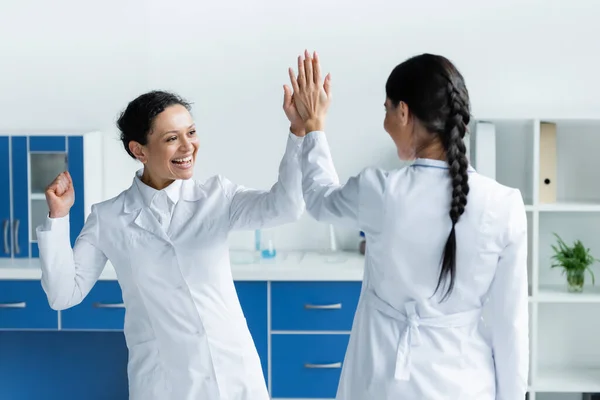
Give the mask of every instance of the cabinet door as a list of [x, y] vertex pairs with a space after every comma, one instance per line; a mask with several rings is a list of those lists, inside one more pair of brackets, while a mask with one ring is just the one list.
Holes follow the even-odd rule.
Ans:
[[331, 399], [335, 398], [343, 364], [350, 336], [346, 334], [272, 334], [272, 398], [320, 399]]
[[28, 166], [30, 178], [29, 190], [31, 222], [29, 228], [30, 241], [31, 247], [30, 257], [38, 257], [39, 253], [37, 243], [36, 228], [43, 223], [47, 216], [49, 211], [44, 194], [46, 188], [55, 178], [59, 174], [67, 169], [67, 141], [65, 136], [31, 136], [28, 138], [29, 144], [29, 159]]
[[272, 330], [277, 331], [351, 331], [355, 313], [359, 300], [362, 282], [310, 282], [281, 282], [271, 283], [272, 295], [271, 309], [272, 317]]
[[[73, 246], [83, 227], [85, 221], [84, 194], [84, 155], [83, 136], [70, 136], [67, 138], [68, 170], [72, 178], [75, 195], [75, 201], [70, 212], [70, 233], [71, 245]], [[93, 182], [92, 184], [100, 185], [100, 182]]]
[[5, 329], [37, 329], [54, 330], [58, 329], [58, 313], [50, 308], [48, 302], [47, 297], [43, 290], [40, 281], [34, 280], [15, 281], [11, 280], [0, 280], [0, 330]]
[[29, 224], [28, 167], [28, 145], [26, 136], [12, 136], [11, 141], [12, 181], [13, 218], [12, 219], [11, 229], [13, 237], [13, 256], [16, 258], [25, 258], [29, 257]]
[[18, 258], [39, 257], [36, 234], [36, 228], [43, 223], [49, 212], [44, 193], [47, 186], [59, 174], [67, 169], [67, 138], [63, 136], [13, 136], [12, 140], [13, 210], [13, 234], [15, 239], [13, 249], [13, 256]]
[[11, 257], [12, 237], [10, 229], [10, 177], [9, 138], [6, 136], [0, 136], [0, 186], [2, 189], [0, 192], [0, 219], [2, 232], [2, 236], [0, 246], [0, 257], [5, 258]]
[[123, 302], [121, 289], [117, 281], [98, 281], [94, 286], [86, 297], [80, 304], [65, 310], [61, 311], [62, 330], [115, 330], [122, 331], [124, 327], [125, 310]]

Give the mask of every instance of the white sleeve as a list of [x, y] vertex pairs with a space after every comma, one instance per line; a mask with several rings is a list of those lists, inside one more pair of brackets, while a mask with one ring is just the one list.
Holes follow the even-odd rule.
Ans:
[[235, 184], [220, 176], [220, 183], [227, 199], [230, 203], [229, 219], [230, 223], [230, 229], [255, 229], [272, 227], [296, 221], [300, 218], [304, 211], [304, 201], [302, 197], [301, 185], [300, 154], [304, 137], [298, 137], [290, 132], [288, 138], [285, 152], [279, 167], [278, 181], [268, 190], [251, 189]]
[[529, 357], [529, 331], [527, 258], [528, 254], [527, 219], [523, 200], [519, 191], [515, 189], [508, 201], [509, 206], [507, 244], [500, 256], [495, 276], [490, 289], [489, 301], [493, 352], [496, 372], [497, 391], [496, 400], [525, 399], [528, 383]]
[[80, 303], [90, 291], [99, 277], [106, 264], [107, 259], [103, 252], [98, 248], [98, 235], [99, 223], [96, 208], [92, 205], [92, 211], [75, 243], [74, 248], [71, 249], [69, 216], [53, 219], [47, 217], [43, 226], [36, 228], [42, 274], [41, 282], [51, 307], [56, 310], [67, 309]]
[[305, 139], [302, 155], [302, 167], [303, 177], [302, 181], [303, 193], [308, 213], [318, 221], [325, 222], [371, 233], [379, 229], [384, 208], [383, 199], [387, 175], [384, 171], [373, 168], [365, 168], [357, 175], [352, 177], [344, 184], [340, 184], [338, 176], [334, 166], [325, 134], [320, 131], [309, 132]]

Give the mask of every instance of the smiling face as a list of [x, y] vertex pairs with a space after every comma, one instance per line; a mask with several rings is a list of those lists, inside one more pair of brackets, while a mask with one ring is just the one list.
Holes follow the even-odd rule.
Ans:
[[157, 189], [161, 189], [178, 179], [192, 179], [199, 144], [193, 119], [186, 107], [176, 104], [166, 108], [155, 117], [147, 137], [147, 143], [143, 145], [135, 141], [130, 141], [129, 148], [136, 158], [144, 164], [144, 171], [142, 179], [145, 183]]

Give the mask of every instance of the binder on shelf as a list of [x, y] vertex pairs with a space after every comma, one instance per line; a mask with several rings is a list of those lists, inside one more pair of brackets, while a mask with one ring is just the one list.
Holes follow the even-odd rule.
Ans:
[[479, 174], [489, 177], [495, 180], [496, 178], [496, 133], [495, 126], [493, 123], [481, 121], [477, 121], [470, 135], [469, 146], [470, 162]]
[[540, 125], [539, 156], [539, 203], [555, 203], [557, 199], [557, 150], [556, 139], [557, 131], [555, 123], [543, 122]]

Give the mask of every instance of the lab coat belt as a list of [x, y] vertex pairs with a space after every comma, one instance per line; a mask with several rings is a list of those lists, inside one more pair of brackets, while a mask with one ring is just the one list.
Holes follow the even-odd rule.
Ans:
[[414, 346], [419, 346], [421, 342], [419, 327], [422, 326], [438, 328], [450, 328], [467, 326], [477, 324], [481, 315], [481, 309], [476, 309], [468, 311], [435, 317], [431, 317], [421, 318], [416, 311], [416, 301], [410, 301], [405, 303], [405, 314], [393, 307], [378, 296], [371, 290], [366, 290], [366, 300], [375, 308], [384, 314], [399, 321], [406, 322], [406, 327], [400, 336], [397, 350], [394, 376], [396, 380], [409, 380], [410, 376], [411, 356], [411, 348]]

